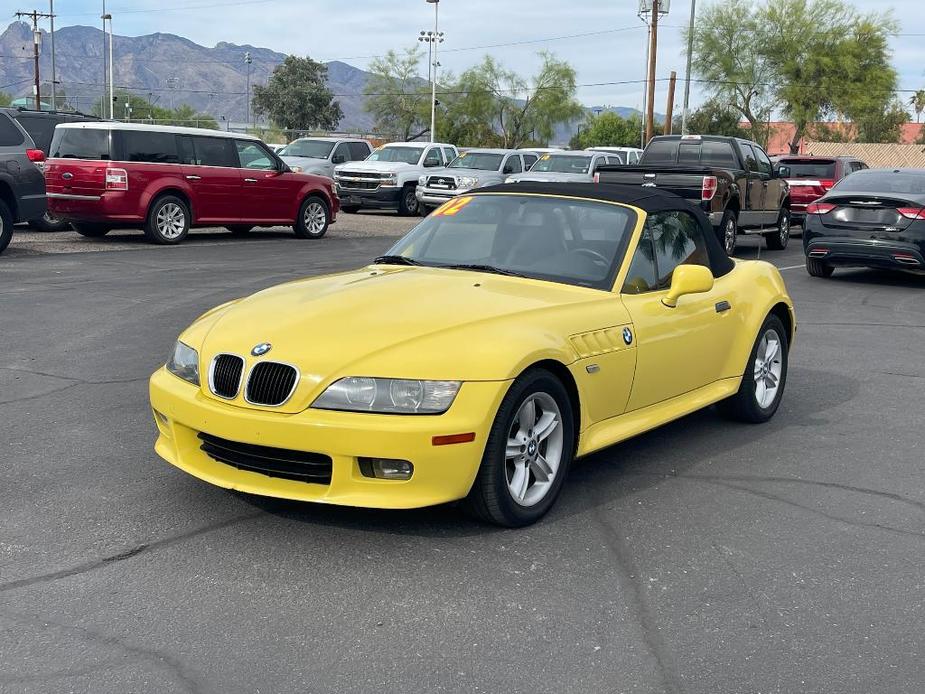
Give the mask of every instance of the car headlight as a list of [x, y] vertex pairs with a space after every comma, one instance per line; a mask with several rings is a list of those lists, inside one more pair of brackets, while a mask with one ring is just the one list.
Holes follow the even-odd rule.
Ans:
[[396, 173], [390, 175], [382, 176], [380, 183], [383, 186], [397, 186], [398, 182]]
[[478, 184], [478, 177], [473, 177], [463, 176], [458, 179], [458, 188], [472, 188]]
[[427, 178], [429, 178], [425, 175], [421, 175], [423, 176], [419, 176], [418, 183], [418, 185], [423, 186], [425, 186], [427, 182]]
[[291, 172], [296, 173], [303, 173], [304, 171], [303, 167], [296, 165], [290, 165], [289, 167]]
[[166, 365], [166, 369], [171, 373], [180, 378], [194, 385], [199, 386], [200, 382], [198, 362], [198, 351], [177, 340], [173, 351]]
[[427, 381], [417, 380], [359, 377], [347, 377], [339, 380], [328, 387], [312, 404], [311, 408], [363, 412], [413, 414], [439, 414], [445, 412], [452, 404], [462, 383], [458, 381]]

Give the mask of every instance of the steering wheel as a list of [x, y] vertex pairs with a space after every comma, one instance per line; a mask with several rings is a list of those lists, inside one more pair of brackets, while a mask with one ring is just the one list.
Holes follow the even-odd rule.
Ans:
[[571, 251], [571, 253], [578, 255], [583, 255], [589, 257], [594, 263], [609, 267], [610, 261], [600, 253], [591, 249], [585, 248], [579, 248]]

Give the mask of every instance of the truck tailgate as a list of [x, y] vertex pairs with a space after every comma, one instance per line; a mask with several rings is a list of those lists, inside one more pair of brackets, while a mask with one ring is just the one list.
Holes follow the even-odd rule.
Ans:
[[655, 167], [608, 167], [599, 171], [599, 182], [604, 183], [613, 183], [627, 185], [637, 185], [647, 187], [656, 187], [676, 194], [688, 200], [700, 202], [702, 194], [704, 176], [715, 175], [711, 169], [695, 167], [685, 168], [674, 168], [669, 171]]

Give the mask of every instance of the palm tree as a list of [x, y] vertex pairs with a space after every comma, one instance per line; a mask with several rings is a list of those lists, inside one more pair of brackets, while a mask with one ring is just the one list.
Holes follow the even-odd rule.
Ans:
[[923, 111], [925, 111], [925, 89], [921, 89], [916, 91], [911, 100], [911, 102], [916, 114], [916, 123], [920, 123], [920, 117]]

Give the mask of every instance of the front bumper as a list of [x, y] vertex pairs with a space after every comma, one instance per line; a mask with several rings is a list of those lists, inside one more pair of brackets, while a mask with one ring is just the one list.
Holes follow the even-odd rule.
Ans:
[[[435, 505], [466, 497], [478, 470], [493, 418], [508, 388], [510, 381], [465, 382], [450, 410], [439, 416], [382, 415], [309, 409], [297, 414], [285, 414], [249, 409], [213, 400], [198, 389], [160, 368], [150, 379], [150, 397], [159, 435], [154, 449], [162, 458], [190, 474], [218, 486], [264, 496], [372, 508], [411, 508]], [[199, 432], [237, 442], [325, 454], [333, 459], [330, 485], [295, 481], [242, 470], [216, 461], [200, 449]], [[382, 480], [362, 476], [358, 462], [358, 457], [391, 458], [413, 462], [414, 474], [408, 481]], [[434, 447], [432, 436], [475, 432], [475, 441]]]
[[387, 187], [381, 186], [373, 190], [355, 189], [342, 186], [338, 183], [335, 188], [341, 207], [348, 206], [383, 208], [397, 208], [401, 199], [402, 187]]
[[887, 269], [925, 270], [925, 244], [920, 244], [833, 237], [816, 237], [803, 244], [806, 256], [836, 267], [865, 267]]
[[416, 196], [419, 202], [423, 204], [436, 207], [441, 205], [459, 195], [468, 193], [472, 189], [454, 189], [454, 190], [430, 188], [418, 186], [416, 190]]

